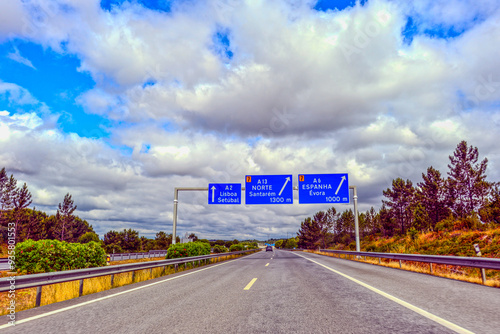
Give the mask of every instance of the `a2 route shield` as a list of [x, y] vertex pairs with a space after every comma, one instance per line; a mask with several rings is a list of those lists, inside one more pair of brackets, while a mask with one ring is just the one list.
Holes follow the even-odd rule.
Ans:
[[210, 183], [208, 189], [208, 204], [241, 204], [241, 183]]

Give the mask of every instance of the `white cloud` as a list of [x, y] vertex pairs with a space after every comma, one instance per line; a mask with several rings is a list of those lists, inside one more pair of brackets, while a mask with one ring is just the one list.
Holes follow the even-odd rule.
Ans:
[[30, 60], [22, 56], [17, 48], [15, 48], [15, 51], [11, 53], [8, 54], [7, 57], [17, 62], [32, 68], [32, 69], [36, 69]]
[[15, 84], [11, 83], [3, 82], [0, 79], [0, 98], [4, 98], [9, 101], [9, 103], [17, 105], [34, 105], [39, 104], [39, 101], [34, 98], [30, 93], [30, 92], [23, 88]]
[[22, 32], [24, 22], [25, 22], [22, 2], [15, 0], [3, 0], [0, 6], [0, 41], [4, 40], [10, 37]]

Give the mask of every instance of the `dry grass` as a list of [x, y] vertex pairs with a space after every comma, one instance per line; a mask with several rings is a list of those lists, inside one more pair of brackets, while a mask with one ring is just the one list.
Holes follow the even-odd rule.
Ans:
[[[410, 261], [401, 261], [401, 269], [399, 260], [383, 259], [379, 260], [378, 258], [364, 257], [347, 256], [348, 259], [354, 261], [367, 263], [405, 270], [458, 280], [479, 284], [483, 285], [481, 276], [480, 269], [476, 268], [466, 268], [454, 266], [433, 264], [431, 274], [431, 267], [429, 263], [425, 263]], [[487, 279], [485, 285], [500, 288], [500, 274], [498, 271], [490, 270], [486, 270]], [[345, 258], [345, 255], [324, 252], [312, 251], [306, 251], [313, 253], [332, 257]]]
[[[111, 286], [111, 275], [85, 279], [84, 282], [82, 295], [86, 295], [95, 293], [110, 289], [148, 280], [172, 274], [176, 272], [192, 269], [193, 267], [192, 262], [185, 265], [179, 265], [177, 270], [172, 266], [161, 267], [150, 269], [138, 270], [134, 272], [123, 273], [114, 275], [113, 282], [113, 286]], [[42, 291], [41, 306], [63, 301], [75, 298], [79, 296], [80, 281], [68, 282], [43, 286]], [[16, 312], [28, 309], [35, 307], [36, 301], [36, 288], [28, 288], [30, 289], [16, 290], [15, 298], [16, 304]], [[4, 315], [8, 313], [8, 307], [10, 300], [7, 292], [0, 292], [0, 315]], [[221, 255], [221, 257], [213, 258], [206, 264], [211, 264], [239, 257], [242, 255]], [[111, 265], [152, 261], [157, 259], [144, 259], [117, 261], [111, 262]], [[195, 262], [194, 268], [205, 265], [201, 261]], [[15, 276], [17, 275], [5, 272], [2, 276]]]

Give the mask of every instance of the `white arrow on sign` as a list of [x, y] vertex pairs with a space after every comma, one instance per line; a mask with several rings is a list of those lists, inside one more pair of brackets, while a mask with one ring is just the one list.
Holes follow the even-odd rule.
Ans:
[[212, 191], [212, 202], [214, 202], [215, 192], [216, 187], [214, 186], [213, 185], [211, 189]]
[[342, 185], [346, 178], [347, 177], [343, 176], [341, 177], [341, 181], [335, 193], [335, 195], [337, 195]]
[[281, 195], [285, 188], [287, 184], [290, 180], [290, 179], [291, 178], [287, 177], [285, 182], [282, 188], [281, 189], [281, 190], [278, 195], [278, 196], [282, 196]]

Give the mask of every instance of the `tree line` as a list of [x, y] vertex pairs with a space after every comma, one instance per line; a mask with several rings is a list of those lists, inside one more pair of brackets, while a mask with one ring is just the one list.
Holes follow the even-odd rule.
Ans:
[[55, 239], [70, 242], [77, 242], [85, 236], [86, 239], [93, 237], [94, 231], [91, 225], [86, 221], [72, 214], [77, 208], [70, 194], [66, 194], [62, 202], [58, 204], [58, 209], [55, 215], [49, 215], [35, 208], [29, 210], [28, 206], [32, 203], [32, 196], [25, 182], [22, 186], [18, 186], [18, 182], [12, 173], [9, 178], [5, 168], [0, 169], [0, 233], [1, 243], [6, 242], [9, 236], [8, 230], [8, 226], [14, 226], [14, 234], [16, 242], [21, 242], [28, 239], [38, 240], [49, 239]]
[[[104, 236], [104, 240], [100, 240], [98, 235], [94, 231], [92, 225], [74, 214], [77, 208], [70, 194], [66, 194], [62, 202], [58, 204], [58, 208], [55, 215], [49, 215], [42, 211], [28, 208], [32, 201], [32, 196], [25, 182], [21, 187], [12, 173], [9, 178], [5, 167], [0, 170], [0, 243], [6, 243], [9, 237], [14, 236], [17, 244], [29, 239], [36, 241], [49, 239], [74, 243], [78, 242], [85, 243], [92, 241], [99, 242], [104, 249], [109, 253], [149, 251], [155, 249], [167, 250], [172, 241], [172, 235], [161, 231], [157, 233], [155, 239], [149, 239], [143, 236], [139, 237], [139, 232], [132, 229], [120, 231], [109, 231]], [[192, 233], [189, 238], [196, 240], [196, 236]], [[14, 232], [8, 228], [14, 225]], [[180, 242], [179, 236], [175, 242]]]
[[[143, 236], [139, 236], [139, 232], [132, 229], [125, 229], [122, 231], [117, 231], [113, 230], [106, 233], [102, 242], [103, 247], [107, 253], [122, 253], [143, 252], [147, 252], [151, 250], [167, 250], [172, 243], [172, 233], [168, 234], [163, 231], [157, 232], [154, 239], [147, 238]], [[185, 237], [195, 242], [197, 241], [206, 243], [213, 247], [219, 246], [226, 248], [226, 252], [231, 246], [240, 244], [241, 242], [236, 239], [227, 241], [225, 240], [214, 240], [210, 241], [206, 239], [200, 239], [193, 233], [187, 233]], [[245, 244], [258, 246], [256, 240], [244, 242]], [[176, 243], [180, 243], [180, 238], [176, 235]]]
[[[466, 141], [461, 141], [449, 159], [447, 178], [431, 165], [422, 176], [422, 180], [415, 185], [410, 179], [395, 178], [392, 182], [392, 187], [383, 191], [384, 198], [380, 210], [376, 210], [372, 207], [366, 212], [358, 213], [359, 229], [361, 238], [369, 236], [391, 237], [396, 235], [415, 234], [420, 232], [453, 229], [477, 229], [494, 228], [500, 226], [500, 183], [487, 181], [486, 171], [488, 162], [487, 157], [480, 161], [477, 147], [468, 146]], [[298, 246], [302, 248], [326, 248], [336, 244], [348, 245], [355, 240], [354, 221], [354, 212], [350, 209], [340, 213], [333, 207], [325, 211], [320, 211], [303, 221], [298, 232]]]

